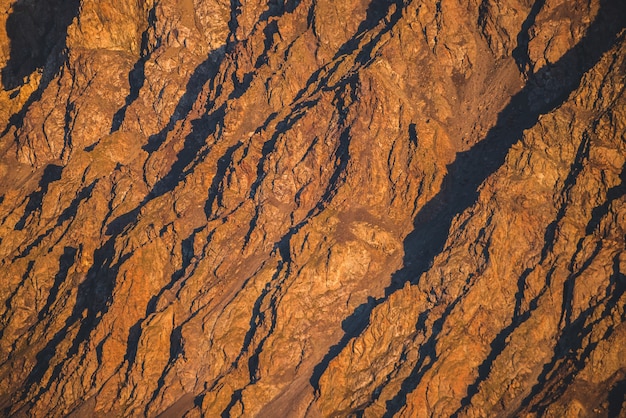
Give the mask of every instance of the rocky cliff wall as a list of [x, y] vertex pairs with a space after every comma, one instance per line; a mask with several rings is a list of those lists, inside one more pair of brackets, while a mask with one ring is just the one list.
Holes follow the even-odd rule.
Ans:
[[0, 300], [0, 405], [9, 416], [558, 416], [619, 416], [625, 409], [626, 206], [625, 7], [619, 0], [456, 1], [228, 1], [215, 0], [69, 1], [3, 0], [0, 18], [0, 130]]

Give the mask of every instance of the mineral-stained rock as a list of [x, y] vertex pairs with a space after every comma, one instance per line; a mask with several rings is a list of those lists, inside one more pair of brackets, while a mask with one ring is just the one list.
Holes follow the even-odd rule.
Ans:
[[66, 1], [0, 0], [0, 272], [0, 407], [6, 416], [307, 416], [618, 416], [626, 414], [626, 96], [626, 6], [618, 0], [455, 1], [379, 0], [340, 2], [325, 0], [231, 2], [219, 0]]

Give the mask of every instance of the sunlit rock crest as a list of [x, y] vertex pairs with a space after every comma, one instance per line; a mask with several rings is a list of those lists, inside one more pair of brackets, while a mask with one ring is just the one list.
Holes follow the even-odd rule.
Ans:
[[5, 416], [325, 417], [330, 416], [404, 417], [449, 416], [619, 416], [625, 414], [626, 370], [626, 106], [626, 5], [620, 0], [441, 0], [285, 1], [159, 0], [0, 0], [0, 272], [0, 408]]

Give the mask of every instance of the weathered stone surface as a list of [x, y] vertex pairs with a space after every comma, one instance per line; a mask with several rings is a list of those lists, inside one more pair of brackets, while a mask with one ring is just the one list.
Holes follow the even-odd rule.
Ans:
[[313, 1], [230, 2], [218, 0], [100, 1], [0, 1], [0, 272], [0, 407], [7, 416], [491, 416], [623, 416], [626, 370], [626, 243], [626, 96], [625, 5], [615, 0], [565, 1]]

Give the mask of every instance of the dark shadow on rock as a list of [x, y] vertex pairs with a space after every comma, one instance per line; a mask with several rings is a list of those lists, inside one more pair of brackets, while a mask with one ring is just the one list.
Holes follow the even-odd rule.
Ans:
[[[163, 143], [168, 135], [172, 130], [177, 122], [185, 118], [189, 113], [202, 90], [203, 86], [216, 75], [220, 62], [224, 55], [224, 52], [221, 48], [210, 53], [207, 59], [200, 64], [194, 71], [190, 77], [184, 93], [177, 104], [166, 127], [156, 134], [150, 137], [147, 144], [143, 147], [146, 152], [155, 152]], [[140, 75], [143, 77], [143, 68]], [[138, 86], [137, 88], [137, 96], [138, 94]], [[143, 85], [143, 80], [140, 84]]]
[[192, 132], [185, 137], [183, 149], [178, 152], [176, 160], [168, 173], [155, 183], [148, 197], [150, 200], [163, 195], [173, 190], [178, 184], [191, 170], [190, 166], [194, 161], [198, 162], [202, 160], [204, 154], [200, 152], [204, 145], [207, 137], [215, 132], [223, 122], [225, 111], [225, 104], [212, 113], [204, 115], [200, 118], [191, 122], [192, 128]]
[[519, 70], [523, 74], [528, 74], [528, 72], [533, 70], [530, 68], [531, 62], [528, 53], [528, 46], [530, 39], [530, 29], [534, 24], [537, 16], [545, 4], [545, 0], [535, 0], [527, 17], [523, 23], [520, 31], [517, 37], [517, 46], [512, 52], [512, 56], [515, 60]]
[[[274, 246], [273, 251], [277, 251], [282, 256], [275, 273], [254, 303], [252, 315], [249, 323], [250, 327], [244, 338], [243, 346], [233, 364], [237, 364], [246, 353], [251, 352], [248, 362], [248, 369], [250, 373], [248, 384], [255, 384], [259, 378], [259, 358], [266, 340], [272, 333], [276, 324], [276, 298], [269, 283], [279, 280], [276, 289], [282, 286], [281, 280], [289, 276], [291, 256], [289, 248], [290, 239], [308, 222], [306, 221], [323, 209], [324, 205], [330, 202], [339, 185], [348, 165], [349, 157], [350, 129], [345, 123], [349, 105], [356, 100], [355, 94], [357, 80], [355, 76], [341, 82], [335, 89], [335, 111], [338, 117], [339, 141], [335, 154], [335, 160], [333, 170], [326, 189], [317, 204], [307, 214], [302, 221], [291, 227], [287, 232]], [[297, 103], [288, 116], [277, 123], [275, 133], [263, 144], [261, 156], [257, 164], [257, 177], [250, 189], [250, 200], [256, 195], [266, 174], [264, 165], [266, 160], [273, 151], [280, 136], [287, 132], [303, 117], [307, 110], [313, 107], [317, 103], [316, 99]], [[223, 412], [221, 416], [228, 416], [231, 410], [240, 399], [243, 387], [234, 392], [230, 403]], [[261, 323], [270, 324], [269, 329], [253, 349], [251, 345]], [[255, 227], [258, 214], [254, 215], [250, 223], [250, 228], [244, 240], [246, 246], [251, 233]], [[320, 375], [316, 371], [322, 369], [319, 365], [310, 380], [311, 384], [316, 388]], [[260, 309], [266, 297], [271, 299], [269, 314]], [[214, 184], [221, 184], [221, 179], [216, 176]], [[353, 331], [345, 328], [346, 334]], [[286, 273], [282, 275], [282, 269], [287, 269]], [[345, 98], [349, 94], [349, 103]], [[348, 326], [352, 326], [347, 322], [343, 321]]]
[[67, 28], [78, 13], [80, 0], [18, 0], [12, 5], [11, 12], [7, 19], [6, 29], [10, 42], [10, 55], [8, 63], [2, 70], [2, 83], [5, 90], [9, 90], [23, 85], [23, 79], [31, 74], [36, 70], [48, 65], [60, 66], [59, 57], [53, 55], [59, 54], [65, 47]]
[[[429, 201], [416, 217], [415, 230], [405, 239], [405, 266], [409, 260], [412, 266], [396, 273], [387, 294], [393, 293], [407, 281], [417, 283], [421, 275], [429, 269], [436, 254], [442, 252], [453, 218], [473, 205], [478, 195], [479, 186], [502, 165], [511, 146], [522, 137], [523, 131], [535, 125], [540, 115], [548, 113], [559, 107], [578, 86], [584, 74], [592, 68], [615, 42], [618, 34], [625, 24], [626, 11], [624, 5], [604, 0], [597, 16], [581, 41], [561, 57], [556, 63], [547, 65], [530, 76], [527, 84], [500, 113], [496, 125], [488, 133], [485, 139], [466, 152], [460, 153], [450, 166], [441, 191], [437, 197], [447, 202], [447, 208], [433, 215], [428, 212]], [[508, 336], [522, 323], [530, 317], [532, 310], [525, 313], [502, 331], [491, 344], [492, 350], [479, 368], [479, 376], [471, 386], [456, 415], [467, 405], [478, 391], [479, 386], [488, 376], [495, 358], [504, 350]], [[571, 187], [582, 167], [582, 161], [588, 151], [588, 139], [582, 138], [577, 156], [571, 168], [565, 187]], [[420, 380], [408, 378], [409, 385], [403, 384], [403, 390], [411, 393], [417, 386]], [[435, 225], [436, 234], [429, 236], [423, 233], [424, 229], [431, 229]], [[465, 185], [460, 179], [469, 180]], [[531, 13], [539, 12], [534, 7]], [[423, 218], [422, 213], [429, 213]], [[427, 253], [426, 257], [418, 256]]]
[[241, 80], [238, 79], [236, 71], [232, 73], [231, 78], [233, 85], [233, 89], [231, 93], [228, 97], [229, 100], [237, 99], [241, 97], [249, 88], [254, 78], [255, 73], [256, 72], [252, 71], [244, 74]]
[[365, 19], [360, 23], [355, 34], [346, 42], [340, 47], [334, 57], [336, 59], [344, 55], [349, 54], [357, 49], [363, 37], [363, 35], [375, 28], [387, 14], [392, 4], [396, 4], [396, 10], [388, 22], [385, 22], [380, 32], [374, 36], [373, 40], [368, 42], [369, 48], [366, 46], [361, 49], [364, 51], [371, 51], [383, 34], [389, 31], [401, 17], [403, 8], [403, 0], [372, 0], [367, 7]]
[[219, 190], [226, 174], [227, 170], [231, 163], [234, 152], [244, 144], [240, 140], [234, 145], [230, 146], [222, 156], [217, 161], [216, 173], [213, 178], [208, 194], [208, 198], [205, 202], [204, 209], [207, 219], [213, 219], [212, 208], [216, 198], [218, 200], [218, 205], [220, 205], [219, 196]]
[[[489, 131], [484, 139], [468, 150], [457, 154], [456, 160], [448, 166], [448, 173], [443, 180], [441, 191], [420, 209], [414, 220], [414, 229], [406, 238], [404, 244], [404, 268], [393, 274], [391, 283], [385, 292], [385, 296], [367, 304], [367, 309], [351, 317], [357, 330], [363, 327], [375, 307], [385, 302], [391, 294], [402, 288], [406, 282], [418, 283], [420, 278], [431, 266], [436, 255], [443, 250], [453, 219], [474, 204], [477, 198], [480, 185], [502, 165], [511, 146], [522, 137], [523, 131], [535, 125], [540, 115], [551, 112], [563, 103], [572, 91], [577, 88], [584, 73], [594, 66], [615, 41], [618, 33], [623, 28], [626, 15], [623, 5], [604, 0], [596, 19], [590, 26], [584, 38], [555, 63], [544, 67], [530, 77], [525, 87], [510, 100], [509, 104], [499, 113], [496, 125]], [[411, 373], [402, 383], [400, 391], [392, 400], [387, 402], [387, 415], [392, 415], [401, 409], [406, 400], [406, 396], [416, 388], [423, 374], [419, 361]], [[328, 365], [347, 345], [350, 339], [347, 334], [341, 341], [342, 345], [332, 348], [323, 361], [323, 368], [318, 365], [315, 370], [316, 379], [310, 381], [317, 391], [316, 384]], [[491, 364], [501, 349], [500, 341], [507, 339], [505, 334], [493, 342], [497, 349], [486, 358], [480, 379], [484, 379], [489, 372]], [[463, 402], [466, 406], [471, 399], [472, 393]], [[436, 339], [434, 335], [431, 347], [434, 351]], [[506, 332], [513, 332], [513, 327]]]
[[261, 14], [258, 24], [262, 22], [268, 22], [263, 29], [263, 33], [265, 37], [264, 42], [264, 51], [257, 57], [254, 68], [258, 69], [260, 68], [268, 63], [268, 54], [274, 45], [274, 35], [278, 34], [280, 36], [278, 24], [278, 20], [273, 20], [269, 21], [271, 17], [278, 16], [286, 12], [291, 13], [296, 8], [300, 1], [299, 0], [287, 3], [282, 5], [282, 1], [270, 1], [267, 10]]
[[229, 33], [227, 41], [228, 49], [232, 48], [238, 40], [236, 34], [237, 30], [239, 27], [238, 17], [241, 13], [241, 9], [242, 5], [240, 0], [230, 0], [230, 19], [228, 25], [230, 33]]
[[589, 235], [599, 226], [600, 222], [608, 213], [611, 204], [622, 197], [626, 194], [626, 166], [625, 164], [620, 175], [621, 183], [611, 188], [607, 191], [606, 200], [603, 204], [593, 209], [591, 218], [586, 227], [586, 234]]
[[319, 381], [323, 373], [327, 368], [331, 360], [338, 356], [341, 351], [345, 348], [351, 339], [359, 335], [364, 331], [368, 324], [368, 317], [367, 313], [371, 311], [376, 302], [374, 298], [369, 295], [368, 301], [358, 306], [351, 315], [342, 321], [342, 328], [344, 334], [339, 342], [331, 347], [324, 357], [314, 368], [309, 382], [316, 391], [319, 390]]
[[[438, 358], [436, 347], [439, 334], [446, 320], [461, 298], [457, 298], [454, 302], [447, 306], [443, 314], [432, 325], [432, 331], [428, 339], [419, 346], [418, 353], [418, 359], [416, 364], [407, 378], [403, 380], [401, 387], [397, 394], [390, 400], [386, 402], [386, 411], [383, 417], [388, 418], [394, 417], [398, 411], [406, 404], [406, 396], [413, 391], [426, 373], [435, 365]], [[425, 325], [427, 313], [422, 313], [419, 318], [417, 326], [423, 329]]]
[[[45, 386], [41, 381], [50, 367], [50, 361], [57, 353], [57, 348], [76, 324], [80, 323], [79, 329], [65, 358], [69, 358], [78, 352], [79, 345], [87, 339], [89, 334], [99, 322], [102, 315], [107, 309], [117, 271], [124, 260], [114, 260], [115, 253], [113, 240], [109, 240], [105, 245], [94, 253], [94, 264], [87, 273], [84, 281], [79, 285], [75, 304], [71, 314], [66, 320], [64, 326], [49, 339], [47, 344], [36, 356], [36, 363], [26, 379], [22, 395], [22, 399], [33, 396], [35, 401], [51, 387], [52, 383], [59, 377], [64, 361], [58, 362]], [[69, 207], [64, 210], [59, 219], [69, 219], [75, 216], [81, 202], [89, 197], [96, 181], [80, 191]], [[70, 267], [69, 262], [73, 263], [76, 249], [67, 249], [61, 258], [57, 278], [66, 277]], [[32, 248], [40, 243], [44, 236], [49, 235], [53, 227], [40, 237], [24, 251], [26, 256]], [[53, 292], [61, 286], [54, 284], [47, 303], [52, 304], [54, 297]], [[40, 385], [40, 390], [35, 394], [30, 393], [33, 387]], [[64, 221], [58, 220], [55, 226], [60, 226]]]
[[47, 192], [50, 184], [53, 182], [60, 180], [63, 168], [61, 165], [49, 164], [44, 170], [42, 177], [40, 180], [38, 189], [30, 194], [23, 214], [16, 224], [14, 230], [23, 230], [30, 215], [35, 211], [41, 208], [43, 198]]
[[149, 411], [151, 405], [156, 399], [161, 391], [166, 385], [165, 379], [169, 371], [173, 366], [177, 357], [182, 354], [184, 354], [183, 340], [182, 335], [182, 326], [176, 326], [170, 334], [169, 358], [160, 376], [157, 381], [157, 386], [152, 395], [144, 410], [145, 416], [150, 416]]
[[[141, 55], [139, 59], [135, 64], [128, 76], [130, 89], [128, 96], [126, 97], [124, 106], [117, 111], [114, 115], [110, 132], [113, 133], [119, 130], [125, 118], [127, 108], [139, 97], [139, 93], [145, 82], [145, 63], [150, 59], [152, 52], [149, 48], [149, 32], [156, 22], [156, 5], [148, 12], [148, 27], [142, 35], [141, 48]], [[158, 39], [155, 49], [160, 46], [160, 39]]]
[[[188, 166], [195, 161], [201, 161], [208, 151], [202, 151], [207, 137], [216, 131], [223, 120], [225, 112], [225, 104], [210, 113], [205, 114], [198, 119], [191, 121], [192, 131], [186, 136], [183, 147], [178, 153], [175, 161], [168, 172], [154, 184], [147, 196], [132, 210], [115, 218], [107, 226], [106, 235], [116, 235], [120, 233], [129, 225], [136, 220], [142, 208], [150, 201], [174, 189], [181, 179], [189, 173]], [[207, 59], [200, 64], [191, 75], [185, 92], [180, 99], [167, 125], [158, 133], [150, 137], [147, 144], [143, 146], [144, 150], [150, 153], [157, 151], [165, 141], [177, 122], [186, 118], [189, 114], [203, 87], [207, 83], [212, 83], [218, 69], [220, 61], [224, 55], [224, 51], [220, 49], [210, 53]]]
[[230, 418], [231, 416], [231, 411], [237, 403], [241, 403], [242, 401], [242, 395], [243, 389], [239, 389], [234, 391], [231, 397], [231, 399], [229, 403], [222, 412], [220, 416], [222, 418]]
[[[168, 172], [156, 182], [146, 197], [132, 210], [115, 218], [107, 225], [106, 233], [111, 238], [99, 251], [107, 261], [103, 264], [112, 287], [120, 265], [130, 254], [124, 255], [121, 260], [111, 267], [110, 257], [114, 256], [114, 244], [116, 237], [134, 222], [142, 209], [148, 202], [173, 190], [179, 183], [193, 168], [194, 162], [202, 161], [208, 151], [203, 149], [207, 137], [216, 131], [223, 120], [226, 106], [221, 107], [191, 122], [192, 130], [185, 138], [183, 147], [178, 153], [175, 161]], [[213, 53], [195, 70], [187, 84], [187, 89], [181, 98], [167, 126], [160, 132], [152, 137], [144, 149], [150, 152], [157, 151], [177, 122], [187, 117], [205, 84], [211, 81], [217, 72], [218, 60], [224, 52], [220, 50]], [[158, 294], [149, 301], [146, 310], [146, 317], [154, 312], [159, 298], [168, 290], [173, 288], [176, 282], [184, 276], [186, 269], [190, 266], [193, 255], [193, 238], [199, 230], [194, 230], [191, 236], [181, 243], [182, 267], [174, 273], [169, 283], [160, 290]], [[144, 320], [142, 318], [129, 329], [125, 358], [128, 362], [127, 373], [129, 373], [135, 361], [137, 348], [141, 335], [141, 326]], [[163, 385], [168, 368], [166, 366], [158, 382], [158, 386], [151, 396], [153, 401]], [[181, 336], [172, 334], [171, 355], [179, 349], [174, 349]], [[96, 326], [98, 321], [92, 319], [92, 324], [85, 327], [84, 338], [88, 338], [88, 332]], [[180, 334], [180, 328], [174, 331]]]
[[[91, 193], [97, 182], [97, 180], [82, 188], [77, 194], [68, 207], [63, 210], [59, 215], [55, 224], [42, 233], [25, 247], [18, 255], [14, 257], [12, 261], [28, 256], [33, 249], [40, 245], [42, 241], [52, 233], [54, 229], [62, 225], [66, 221], [74, 218], [81, 203], [83, 201], [91, 197]], [[58, 244], [61, 238], [57, 239]]]
[[60, 258], [59, 263], [59, 269], [54, 278], [54, 281], [49, 293], [46, 303], [39, 313], [38, 318], [41, 322], [48, 313], [50, 309], [57, 298], [61, 285], [66, 279], [70, 268], [75, 262], [77, 252], [76, 248], [66, 246], [63, 253]]
[[[244, 338], [244, 342], [239, 354], [233, 362], [232, 367], [237, 367], [238, 363], [251, 348], [251, 344], [257, 332], [260, 328], [260, 325], [269, 323], [269, 327], [256, 346], [248, 359], [249, 381], [241, 388], [235, 390], [228, 405], [225, 408], [220, 415], [222, 417], [231, 417], [231, 412], [233, 407], [242, 400], [242, 393], [246, 386], [256, 383], [259, 379], [259, 373], [258, 369], [259, 361], [259, 357], [267, 340], [273, 333], [276, 325], [277, 315], [277, 305], [276, 296], [270, 292], [270, 283], [278, 279], [285, 267], [285, 263], [281, 261], [278, 265], [276, 270], [271, 280], [267, 284], [253, 305], [253, 309], [250, 321], [250, 328]], [[265, 311], [260, 309], [266, 297], [270, 297], [269, 309]], [[289, 274], [282, 274], [283, 280]], [[214, 385], [220, 381], [218, 380]]]
[[[357, 77], [353, 76], [344, 79], [334, 86], [335, 92], [335, 112], [338, 118], [337, 123], [339, 134], [337, 147], [334, 153], [335, 158], [328, 184], [315, 206], [310, 209], [301, 221], [289, 228], [280, 240], [275, 243], [273, 251], [278, 251], [283, 261], [291, 262], [290, 239], [314, 216], [320, 213], [331, 200], [343, 182], [350, 158], [349, 147], [351, 140], [350, 126], [345, 123], [350, 104], [356, 102]], [[253, 198], [266, 174], [264, 170], [264, 163], [274, 149], [278, 136], [287, 131], [302, 117], [309, 108], [313, 108], [318, 100], [311, 100], [298, 103], [289, 116], [277, 124], [276, 134], [264, 144], [262, 156], [257, 165], [257, 178], [251, 188], [250, 198]], [[255, 225], [256, 219], [252, 219], [245, 241], [246, 245]], [[346, 102], [345, 94], [350, 94], [350, 102]]]
[[[534, 402], [529, 411], [544, 416], [547, 407], [563, 396], [569, 385], [573, 382], [577, 370], [581, 370], [588, 362], [599, 342], [608, 340], [619, 324], [610, 324], [600, 340], [591, 340], [590, 336], [598, 324], [613, 316], [618, 303], [626, 291], [626, 276], [620, 270], [619, 254], [614, 257], [613, 264], [613, 271], [606, 289], [606, 296], [584, 310], [573, 320], [565, 324], [557, 340], [551, 361], [545, 364], [537, 380], [529, 395], [522, 401], [521, 406], [527, 408], [532, 400]], [[609, 395], [609, 409], [618, 407], [614, 404], [620, 395], [611, 391]], [[576, 278], [570, 278], [567, 282], [571, 282]], [[617, 388], [624, 387], [618, 383]], [[600, 307], [604, 308], [598, 313]], [[590, 320], [592, 314], [594, 319]]]
[[[529, 301], [527, 310], [522, 311], [522, 304], [524, 300], [524, 290], [526, 286], [526, 281], [533, 269], [528, 268], [520, 275], [517, 285], [518, 290], [515, 296], [515, 305], [513, 311], [513, 321], [499, 332], [490, 344], [491, 349], [487, 358], [477, 367], [478, 377], [468, 388], [466, 397], [461, 402], [461, 407], [455, 413], [455, 417], [465, 406], [469, 405], [472, 398], [479, 390], [480, 384], [487, 379], [495, 360], [505, 349], [508, 338], [520, 325], [528, 320], [537, 308], [540, 300], [551, 287], [554, 268], [548, 270], [544, 287]], [[588, 158], [589, 150], [589, 137], [584, 134], [567, 177], [564, 182], [563, 195], [568, 195], [583, 167], [584, 160]], [[538, 264], [542, 264], [550, 253], [555, 242], [555, 235], [558, 225], [565, 215], [567, 204], [563, 203], [557, 212], [556, 219], [547, 227], [544, 238], [544, 244]], [[600, 248], [596, 247], [596, 251], [584, 266], [565, 283], [564, 296], [562, 311], [567, 319], [572, 310], [566, 302], [571, 283], [588, 267]], [[564, 199], [566, 203], [570, 199]]]
[[185, 176], [189, 173], [192, 168], [188, 168], [195, 161], [200, 161], [204, 158], [204, 154], [200, 151], [204, 144], [205, 139], [209, 134], [214, 132], [219, 123], [223, 120], [224, 108], [222, 107], [216, 110], [214, 114], [206, 115], [199, 119], [191, 122], [193, 127], [191, 132], [185, 139], [183, 149], [180, 150], [175, 161], [170, 168], [168, 173], [156, 182], [146, 197], [133, 209], [121, 215], [109, 222], [106, 229], [106, 234], [113, 236], [120, 234], [127, 227], [136, 220], [141, 210], [148, 202], [165, 194], [173, 190]]
[[609, 393], [608, 398], [609, 403], [608, 410], [608, 417], [616, 417], [620, 416], [620, 411], [622, 414], [625, 412], [623, 408], [626, 401], [626, 379], [623, 379], [614, 386]]
[[[295, 96], [293, 103], [297, 103], [305, 97], [310, 98], [315, 97], [315, 92], [336, 90], [348, 84], [354, 76], [353, 72], [333, 85], [330, 81], [341, 67], [344, 57], [358, 51], [355, 62], [358, 66], [365, 67], [373, 62], [372, 52], [385, 33], [389, 33], [402, 16], [403, 6], [403, 0], [374, 0], [368, 8], [366, 18], [361, 23], [355, 35], [342, 45], [329, 64], [313, 72], [302, 89]], [[366, 32], [375, 28], [387, 14], [392, 4], [396, 4], [396, 10], [384, 23], [376, 34], [364, 45], [360, 46], [361, 40]], [[309, 17], [309, 26], [311, 26], [313, 18]], [[311, 13], [315, 10], [311, 7]], [[315, 88], [309, 91], [313, 85]]]
[[301, 2], [301, 0], [268, 0], [268, 9], [261, 14], [259, 18], [259, 22], [265, 22], [270, 18], [274, 16], [279, 16], [286, 13], [292, 13], [298, 6]]
[[[58, 379], [67, 360], [78, 354], [81, 344], [88, 340], [91, 333], [97, 326], [108, 309], [119, 268], [128, 257], [128, 254], [117, 260], [114, 245], [114, 240], [110, 239], [105, 245], [94, 252], [94, 264], [87, 273], [85, 280], [78, 287], [76, 301], [71, 314], [66, 320], [64, 326], [50, 339], [46, 345], [36, 356], [36, 363], [26, 380], [22, 394], [22, 399], [30, 398], [32, 401], [36, 401], [51, 388], [52, 384]], [[79, 328], [68, 351], [64, 353], [57, 353], [60, 344], [78, 324]], [[61, 356], [60, 361], [55, 366], [47, 382], [41, 382], [51, 366], [51, 360], [56, 356]], [[36, 393], [30, 393], [36, 385], [41, 389]]]
[[[32, 273], [35, 262], [34, 260], [30, 260], [28, 263], [25, 271], [21, 278], [20, 282], [10, 294], [6, 298], [4, 305], [5, 305], [5, 310], [0, 320], [0, 339], [2, 339], [4, 334], [5, 328], [9, 318], [13, 312], [12, 307], [14, 298], [18, 295], [18, 291], [24, 286]], [[0, 359], [0, 365], [3, 365], [11, 359]]]
[[[7, 31], [10, 41], [10, 57], [8, 63], [2, 70], [2, 85], [5, 90], [10, 90], [22, 86], [25, 78], [38, 69], [42, 69], [42, 78], [36, 90], [32, 92], [18, 111], [10, 116], [7, 124], [0, 134], [0, 139], [10, 132], [12, 127], [19, 129], [22, 125], [27, 112], [31, 105], [41, 99], [43, 93], [51, 81], [59, 72], [66, 58], [66, 47], [65, 43], [67, 28], [79, 11], [79, 0], [55, 0], [51, 1], [35, 0], [18, 0], [13, 7], [12, 12], [7, 21]], [[10, 97], [14, 97], [19, 93], [15, 91]]]

